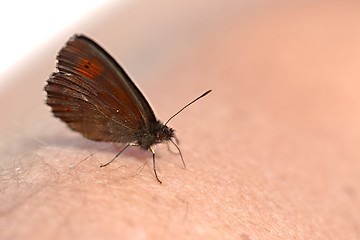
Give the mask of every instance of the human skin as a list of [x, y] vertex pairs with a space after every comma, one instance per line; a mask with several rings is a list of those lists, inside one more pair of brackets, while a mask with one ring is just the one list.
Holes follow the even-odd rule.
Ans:
[[[39, 50], [4, 76], [15, 81], [0, 97], [0, 108], [5, 112], [0, 119], [1, 180], [0, 185], [0, 239], [247, 239], [360, 239], [360, 110], [359, 78], [360, 48], [360, 5], [355, 2], [320, 2], [308, 4], [297, 3], [249, 7], [221, 2], [205, 5], [204, 1], [188, 4], [175, 1], [165, 6], [152, 2], [153, 11], [146, 11], [151, 3], [141, 2], [121, 14], [113, 7], [103, 15], [106, 19], [94, 26], [80, 23]], [[45, 94], [42, 89], [46, 79], [54, 69], [56, 53], [72, 33], [84, 30], [121, 63], [148, 99], [159, 119], [165, 121], [181, 107], [208, 89], [214, 91], [190, 107], [168, 124], [175, 129], [188, 169], [183, 169], [180, 157], [168, 150], [166, 144], [156, 146], [158, 174], [163, 184], [157, 182], [152, 171], [151, 153], [133, 147], [122, 154], [106, 168], [98, 167], [109, 160], [121, 149], [121, 145], [93, 142], [68, 129], [65, 124], [51, 115], [50, 108], [44, 104]]]

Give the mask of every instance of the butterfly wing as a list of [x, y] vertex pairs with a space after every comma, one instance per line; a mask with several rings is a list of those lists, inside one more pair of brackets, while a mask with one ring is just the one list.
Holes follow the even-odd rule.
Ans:
[[154, 113], [144, 96], [135, 85], [130, 78], [122, 68], [108, 53], [92, 40], [82, 35], [75, 35], [67, 42], [66, 46], [61, 49], [57, 57], [58, 62], [57, 65], [58, 72], [53, 73], [48, 80], [44, 90], [47, 92], [47, 103], [52, 109], [53, 114], [66, 123], [72, 129], [93, 140], [123, 142], [132, 142], [136, 141], [137, 134], [141, 132], [146, 132], [156, 120]]

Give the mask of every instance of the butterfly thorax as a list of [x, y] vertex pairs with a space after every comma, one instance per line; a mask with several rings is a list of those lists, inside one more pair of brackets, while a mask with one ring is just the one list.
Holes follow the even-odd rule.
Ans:
[[137, 145], [138, 145], [142, 148], [147, 150], [148, 149], [153, 145], [167, 141], [170, 141], [170, 139], [175, 137], [174, 130], [165, 125], [159, 121], [155, 121], [157, 122], [151, 125], [149, 129], [148, 129], [141, 131], [141, 135], [137, 138]]

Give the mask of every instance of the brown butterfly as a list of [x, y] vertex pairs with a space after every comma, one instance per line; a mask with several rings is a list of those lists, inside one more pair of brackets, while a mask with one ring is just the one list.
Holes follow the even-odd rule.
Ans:
[[57, 58], [58, 62], [56, 67], [58, 71], [53, 73], [47, 81], [45, 88], [47, 95], [46, 103], [50, 106], [54, 115], [66, 123], [71, 129], [80, 133], [86, 138], [97, 141], [105, 141], [126, 143], [126, 145], [112, 160], [100, 167], [108, 165], [126, 149], [130, 146], [138, 146], [143, 149], [152, 151], [153, 160], [153, 169], [157, 180], [161, 183], [156, 170], [155, 153], [152, 146], [159, 143], [170, 141], [178, 150], [183, 163], [185, 165], [180, 149], [176, 143], [177, 141], [173, 129], [166, 124], [174, 117], [191, 104], [211, 92], [209, 90], [185, 106], [175, 114], [164, 124], [158, 120], [148, 102], [124, 70], [107, 52], [94, 41], [83, 35], [74, 35], [59, 52]]

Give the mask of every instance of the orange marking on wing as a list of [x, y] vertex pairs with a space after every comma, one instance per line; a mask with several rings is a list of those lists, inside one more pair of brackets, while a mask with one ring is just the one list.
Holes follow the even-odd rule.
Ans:
[[83, 58], [85, 59], [80, 59], [79, 66], [76, 70], [80, 72], [85, 76], [93, 80], [102, 75], [104, 68], [103, 64], [96, 58], [87, 59]]

